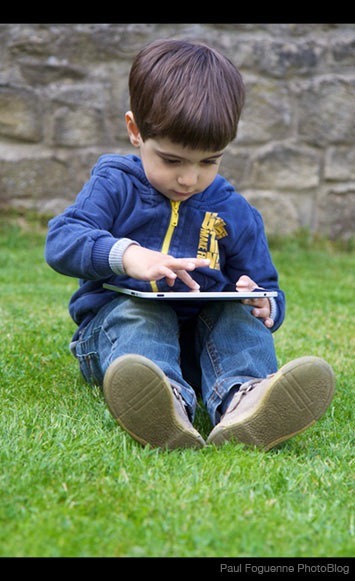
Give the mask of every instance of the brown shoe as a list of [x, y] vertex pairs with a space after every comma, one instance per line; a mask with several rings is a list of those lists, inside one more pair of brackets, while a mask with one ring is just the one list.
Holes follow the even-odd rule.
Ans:
[[205, 446], [205, 442], [199, 433], [190, 422], [182, 399], [175, 388], [171, 386], [162, 370], [146, 357], [133, 354], [128, 354], [120, 357], [111, 363], [105, 374], [103, 387], [105, 399], [112, 414], [123, 429], [141, 444], [170, 449], [191, 447], [198, 448]]
[[312, 425], [321, 417], [328, 407], [333, 397], [335, 386], [335, 375], [329, 364], [320, 358], [311, 356], [296, 359], [286, 364], [276, 373], [264, 379], [255, 379], [243, 384], [233, 398], [221, 420], [210, 433], [206, 443], [220, 445], [226, 441], [235, 439], [248, 445], [253, 445], [267, 450], [305, 430]]

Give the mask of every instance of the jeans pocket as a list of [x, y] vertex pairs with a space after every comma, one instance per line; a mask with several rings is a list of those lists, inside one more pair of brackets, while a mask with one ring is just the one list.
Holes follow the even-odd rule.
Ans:
[[79, 339], [76, 345], [76, 357], [78, 360], [81, 373], [86, 382], [92, 385], [102, 385], [103, 381], [103, 374], [100, 362], [100, 359], [98, 351], [98, 336], [100, 332], [100, 329], [95, 329], [91, 335], [82, 339]]

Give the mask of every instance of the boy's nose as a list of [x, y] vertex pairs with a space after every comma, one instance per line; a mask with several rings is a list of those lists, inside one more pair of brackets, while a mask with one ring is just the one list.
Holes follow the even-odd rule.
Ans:
[[177, 180], [180, 186], [189, 187], [191, 187], [197, 184], [198, 180], [198, 173], [195, 171], [191, 171], [189, 172], [185, 172], [181, 175], [179, 176]]

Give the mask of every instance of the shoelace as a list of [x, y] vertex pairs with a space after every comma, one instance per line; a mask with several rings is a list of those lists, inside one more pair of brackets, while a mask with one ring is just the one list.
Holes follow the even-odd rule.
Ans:
[[187, 405], [181, 395], [177, 387], [173, 385], [171, 385], [172, 390], [175, 397], [179, 403], [187, 417], [188, 419]]
[[246, 382], [241, 385], [238, 391], [233, 398], [227, 410], [225, 415], [234, 411], [239, 404], [243, 397], [245, 397], [247, 393], [251, 391], [255, 388], [257, 384], [264, 380], [260, 378], [261, 379], [253, 379]]

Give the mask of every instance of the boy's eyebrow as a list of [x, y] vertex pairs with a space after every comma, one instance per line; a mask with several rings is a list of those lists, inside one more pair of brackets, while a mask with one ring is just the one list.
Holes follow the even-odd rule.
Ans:
[[[157, 153], [162, 156], [165, 157], [173, 158], [181, 160], [187, 159], [182, 156], [176, 155], [175, 153], [171, 153], [166, 151], [162, 151], [158, 149], [157, 148]], [[223, 156], [224, 152], [225, 151], [223, 151], [211, 155], [204, 158], [201, 161], [213, 159], [217, 159]]]

